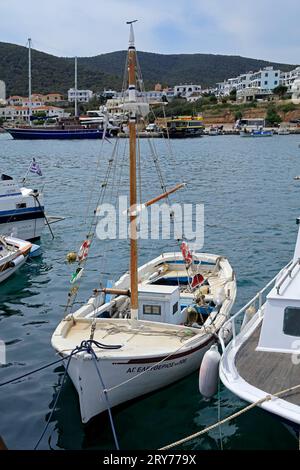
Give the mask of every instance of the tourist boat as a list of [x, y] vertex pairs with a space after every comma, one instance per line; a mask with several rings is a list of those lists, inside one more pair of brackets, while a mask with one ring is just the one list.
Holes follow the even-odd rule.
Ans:
[[[66, 126], [62, 125], [58, 126], [28, 126], [10, 127], [6, 126], [2, 127], [15, 139], [30, 140], [58, 139], [62, 140], [81, 139], [102, 139], [104, 130], [99, 127], [93, 128], [89, 128], [79, 124], [77, 126], [73, 124], [72, 126]], [[105, 135], [110, 138], [112, 135], [108, 130]]]
[[[97, 123], [82, 123], [77, 117], [77, 96], [75, 99], [75, 117], [70, 119], [64, 118], [60, 119], [53, 125], [48, 124], [40, 125], [34, 125], [33, 122], [34, 116], [32, 115], [31, 72], [31, 39], [29, 39], [28, 57], [29, 67], [29, 117], [28, 115], [29, 124], [25, 124], [16, 126], [2, 126], [3, 129], [11, 135], [14, 139], [23, 140], [42, 140], [57, 139], [61, 140], [84, 139], [102, 139], [104, 132], [107, 138], [115, 135], [116, 131], [108, 122], [105, 125]], [[75, 60], [75, 89], [77, 89], [77, 57]]]
[[167, 120], [166, 125], [167, 126], [163, 129], [164, 135], [170, 138], [177, 138], [198, 137], [203, 137], [203, 132], [205, 128], [202, 116], [178, 116]]
[[[136, 54], [132, 22], [130, 22], [130, 32], [128, 56], [129, 86], [129, 99], [123, 105], [129, 114], [129, 144], [130, 200], [129, 218], [131, 230], [130, 247], [130, 271], [120, 277], [118, 281], [96, 290], [88, 302], [74, 312], [73, 305], [77, 295], [79, 286], [78, 276], [82, 273], [93, 235], [88, 235], [78, 253], [69, 253], [68, 258], [77, 257], [78, 265], [73, 277], [64, 317], [52, 335], [52, 346], [65, 360], [65, 367], [79, 395], [81, 417], [84, 424], [96, 415], [115, 406], [170, 384], [188, 375], [198, 368], [205, 352], [216, 339], [216, 334], [229, 316], [236, 294], [236, 284], [235, 275], [227, 259], [217, 255], [192, 252], [183, 240], [180, 252], [164, 253], [138, 268], [137, 219], [138, 212], [182, 188], [180, 184], [147, 202], [141, 206], [137, 205], [137, 178], [136, 165], [139, 161], [136, 132], [137, 118], [149, 114], [149, 104], [137, 100], [136, 93]], [[201, 306], [197, 303], [200, 297]], [[157, 155], [154, 161], [158, 162]]]
[[[223, 383], [229, 390], [242, 399], [251, 403], [256, 403], [288, 426], [299, 438], [300, 420], [300, 383], [299, 364], [300, 342], [300, 227], [292, 261], [282, 269], [276, 277], [271, 281], [251, 300], [220, 329], [219, 337], [222, 345], [223, 353], [220, 364], [220, 377]], [[232, 340], [225, 348], [223, 334], [227, 327], [232, 328], [233, 334]], [[237, 325], [242, 325], [239, 334], [236, 333]], [[267, 300], [262, 301], [265, 295]]]
[[35, 240], [39, 239], [45, 224], [45, 218], [43, 202], [43, 195], [36, 189], [32, 189], [24, 187], [19, 187], [11, 176], [2, 174], [0, 178], [0, 233], [7, 235], [13, 235], [25, 240]]
[[30, 252], [32, 246], [29, 242], [12, 237], [0, 236], [0, 284], [13, 274], [18, 269], [24, 264]]
[[255, 129], [249, 130], [245, 129], [241, 131], [240, 132], [240, 136], [243, 137], [269, 137], [273, 136], [273, 131], [271, 130]]

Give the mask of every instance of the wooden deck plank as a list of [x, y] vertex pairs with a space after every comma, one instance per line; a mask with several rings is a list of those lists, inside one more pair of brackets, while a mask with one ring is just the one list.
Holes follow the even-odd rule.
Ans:
[[[292, 359], [292, 355], [287, 353], [266, 352], [254, 350], [258, 344], [261, 326], [260, 325], [241, 347], [236, 356], [235, 364], [238, 371], [242, 378], [250, 384], [267, 393], [272, 394], [293, 386], [300, 384], [300, 365], [293, 364]], [[287, 401], [300, 406], [300, 388], [281, 397]]]

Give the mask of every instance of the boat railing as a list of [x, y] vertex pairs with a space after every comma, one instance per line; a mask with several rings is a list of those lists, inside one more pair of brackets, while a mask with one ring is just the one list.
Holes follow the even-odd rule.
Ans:
[[[290, 268], [286, 274], [286, 278], [290, 270], [295, 268], [294, 267], [291, 260], [280, 272], [279, 274], [277, 273], [275, 277], [266, 284], [263, 289], [256, 293], [256, 295], [236, 313], [229, 318], [220, 329], [218, 336], [223, 353], [226, 348], [226, 341], [228, 337], [228, 333], [232, 334], [232, 342], [234, 346], [236, 338], [240, 331], [237, 331], [240, 325], [240, 330], [243, 326], [241, 316], [245, 315], [247, 308], [253, 307], [255, 312], [258, 312], [259, 316], [263, 316], [263, 305], [267, 295], [269, 293], [271, 286], [273, 286], [280, 275], [282, 273], [287, 269]], [[296, 264], [300, 262], [298, 259]]]
[[291, 278], [292, 274], [293, 271], [296, 266], [300, 264], [300, 258], [299, 258], [295, 261], [294, 261], [290, 267], [279, 282], [275, 287], [276, 287], [277, 294], [280, 295], [280, 289], [283, 284], [288, 277]]

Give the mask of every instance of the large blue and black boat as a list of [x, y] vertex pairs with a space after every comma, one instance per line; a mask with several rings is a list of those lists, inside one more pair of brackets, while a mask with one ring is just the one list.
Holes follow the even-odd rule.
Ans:
[[[82, 126], [73, 128], [74, 127], [52, 127], [48, 126], [42, 127], [31, 127], [3, 127], [14, 139], [30, 140], [39, 139], [61, 139], [65, 140], [76, 139], [101, 139], [103, 136], [103, 129], [97, 128], [86, 128]], [[107, 136], [111, 136], [109, 132], [107, 132]]]

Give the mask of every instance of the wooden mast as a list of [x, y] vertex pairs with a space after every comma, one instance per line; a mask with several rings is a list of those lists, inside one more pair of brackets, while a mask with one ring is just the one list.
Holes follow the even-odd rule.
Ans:
[[[137, 215], [136, 211], [137, 197], [136, 170], [136, 123], [137, 119], [134, 105], [130, 114], [129, 123], [129, 129], [130, 177], [130, 279], [131, 301], [131, 319], [134, 325], [138, 318], [138, 257], [137, 234]], [[134, 41], [134, 37], [133, 24], [136, 21], [126, 22], [130, 25], [130, 32], [128, 54], [128, 72], [129, 94], [129, 102], [134, 103], [136, 102], [136, 53]]]

